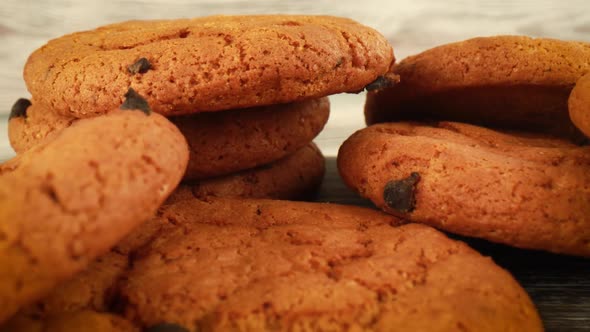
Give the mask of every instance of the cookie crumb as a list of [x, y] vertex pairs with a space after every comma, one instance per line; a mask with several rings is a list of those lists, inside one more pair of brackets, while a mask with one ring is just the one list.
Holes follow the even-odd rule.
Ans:
[[26, 118], [27, 116], [27, 112], [26, 112], [29, 106], [31, 106], [31, 102], [28, 99], [24, 98], [19, 98], [14, 104], [11, 109], [11, 111], [9, 115], [9, 120], [15, 117], [22, 117]]
[[366, 85], [365, 88], [366, 91], [373, 91], [380, 90], [391, 87], [398, 83], [399, 83], [400, 80], [398, 75], [391, 73], [389, 73], [382, 76], [378, 76], [374, 81]]
[[386, 185], [383, 192], [385, 203], [391, 208], [402, 213], [407, 213], [413, 211], [416, 202], [415, 195], [416, 184], [420, 181], [420, 175], [416, 172], [412, 172], [409, 177], [399, 180], [391, 180]]
[[140, 110], [148, 115], [151, 113], [151, 109], [147, 101], [132, 88], [130, 88], [125, 95], [125, 100], [120, 107], [121, 110]]
[[189, 330], [180, 325], [172, 323], [161, 323], [154, 325], [146, 329], [145, 332], [189, 332]]
[[151, 70], [151, 65], [148, 59], [144, 57], [142, 57], [132, 64], [127, 67], [129, 73], [134, 74], [140, 73], [141, 74], [146, 73], [150, 68]]

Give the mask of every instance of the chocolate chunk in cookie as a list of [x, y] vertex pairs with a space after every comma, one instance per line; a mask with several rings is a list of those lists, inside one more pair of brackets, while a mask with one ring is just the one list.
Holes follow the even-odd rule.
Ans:
[[148, 59], [144, 57], [142, 57], [132, 64], [127, 67], [129, 73], [134, 74], [141, 74], [145, 73], [150, 69], [152, 68], [150, 63]]
[[27, 114], [27, 110], [30, 105], [31, 107], [31, 102], [27, 99], [23, 98], [19, 98], [12, 107], [9, 115], [9, 119], [11, 119], [17, 117], [25, 117], [26, 119]]
[[120, 109], [125, 110], [140, 110], [148, 115], [151, 113], [151, 109], [147, 101], [132, 88], [129, 88], [127, 93], [125, 95], [126, 99], [120, 107]]
[[385, 203], [391, 208], [402, 213], [410, 212], [414, 209], [416, 201], [415, 196], [416, 185], [420, 179], [420, 173], [412, 172], [409, 177], [399, 180], [391, 180], [386, 184], [383, 192]]

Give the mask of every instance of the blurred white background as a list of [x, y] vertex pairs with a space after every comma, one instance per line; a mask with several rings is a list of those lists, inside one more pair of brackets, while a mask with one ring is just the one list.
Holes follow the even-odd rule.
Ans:
[[[590, 41], [590, 0], [524, 0], [516, 1], [504, 0], [482, 1], [456, 0], [441, 1], [433, 0], [354, 0], [300, 0], [296, 1], [276, 0], [192, 0], [1, 0], [0, 8], [0, 160], [12, 155], [6, 136], [6, 116], [15, 100], [20, 97], [28, 97], [22, 77], [22, 69], [29, 54], [48, 40], [71, 32], [93, 28], [104, 24], [131, 19], [176, 18], [223, 14], [288, 13], [326, 14], [349, 17], [375, 28], [385, 35], [392, 44], [398, 59], [444, 43], [480, 36], [503, 34], [518, 34], [574, 40]], [[362, 111], [364, 95], [341, 95], [332, 97], [332, 110], [330, 123], [317, 140], [326, 155], [335, 155], [339, 144], [355, 130], [364, 126]]]

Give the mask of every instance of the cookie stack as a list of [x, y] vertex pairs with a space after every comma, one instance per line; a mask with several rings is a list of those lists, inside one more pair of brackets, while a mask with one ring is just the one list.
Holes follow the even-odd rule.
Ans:
[[400, 84], [368, 95], [365, 110], [367, 123], [373, 125], [356, 133], [347, 140], [339, 151], [338, 166], [344, 181], [363, 196], [369, 198], [384, 211], [455, 233], [481, 238], [513, 246], [590, 257], [590, 147], [579, 144], [580, 133], [574, 124], [588, 136], [588, 74], [590, 70], [590, 44], [586, 43], [512, 36], [501, 36], [474, 39], [441, 46], [403, 60], [392, 71], [400, 76]]
[[329, 114], [327, 95], [343, 92], [356, 92], [375, 81], [388, 71], [394, 59], [391, 47], [378, 32], [348, 19], [329, 17], [278, 16], [217, 17], [164, 21], [139, 21], [110, 25], [95, 30], [71, 34], [51, 41], [30, 56], [24, 71], [24, 78], [33, 97], [32, 106], [24, 111], [22, 106], [14, 108], [9, 127], [10, 142], [20, 154], [52, 133], [70, 125], [78, 119], [102, 115], [122, 104], [125, 94], [144, 98], [152, 111], [167, 116], [181, 130], [190, 147], [190, 160], [184, 179], [187, 185], [184, 190], [198, 197], [211, 196], [240, 196], [291, 199], [306, 197], [320, 185], [324, 171], [324, 159], [317, 147], [310, 141], [323, 129]]
[[[57, 38], [32, 54], [25, 69], [25, 79], [34, 99], [16, 102], [10, 122], [11, 142], [20, 154], [0, 167], [0, 332], [9, 331], [260, 331], [409, 330], [542, 331], [541, 320], [528, 296], [510, 274], [470, 248], [425, 225], [409, 224], [400, 218], [365, 208], [327, 204], [216, 196], [295, 196], [316, 185], [318, 149], [308, 143], [322, 129], [328, 114], [327, 94], [387, 87], [397, 76], [388, 72], [394, 60], [391, 46], [376, 31], [344, 18], [279, 16], [215, 17], [189, 20], [128, 22]], [[413, 175], [393, 186], [393, 192], [414, 187], [421, 175]], [[196, 183], [173, 190], [182, 178]]]

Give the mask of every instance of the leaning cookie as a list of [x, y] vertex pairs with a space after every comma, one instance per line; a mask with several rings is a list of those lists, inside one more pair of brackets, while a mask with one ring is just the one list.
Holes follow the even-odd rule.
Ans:
[[[170, 118], [186, 138], [190, 149], [190, 158], [184, 178], [195, 180], [204, 179], [232, 173], [270, 163], [285, 157], [307, 145], [323, 128], [328, 119], [330, 105], [327, 97], [295, 103], [274, 105], [247, 110], [234, 110], [174, 117]], [[37, 144], [48, 136], [69, 126], [78, 119], [61, 115], [37, 103], [21, 99], [14, 104], [9, 121], [8, 132], [11, 145], [17, 153], [22, 153]]]
[[[135, 227], [149, 218], [178, 184], [185, 170], [188, 158], [188, 149], [185, 139], [174, 125], [160, 115], [144, 110], [119, 111], [97, 118], [79, 121], [31, 149], [0, 166], [0, 265], [12, 267], [0, 271], [0, 321], [5, 320], [19, 308], [41, 298], [60, 282], [82, 270], [97, 257], [105, 253]], [[128, 98], [124, 106], [134, 106]]]
[[354, 134], [341, 146], [338, 156], [338, 169], [346, 184], [362, 196], [370, 199], [384, 211], [451, 232], [485, 239], [513, 246], [590, 257], [590, 172], [590, 147], [579, 147], [567, 141], [533, 134], [507, 134], [467, 124], [444, 122], [434, 126], [404, 122], [373, 125]]
[[553, 133], [568, 136], [575, 131], [568, 116], [567, 100], [573, 86], [581, 76], [590, 71], [590, 43], [576, 42], [518, 36], [497, 36], [470, 39], [465, 41], [439, 46], [407, 58], [394, 66], [393, 71], [400, 76], [400, 83], [390, 88], [368, 94], [365, 109], [366, 123], [371, 124], [382, 122], [410, 120], [444, 120], [466, 122], [491, 127], [519, 129]]
[[64, 314], [41, 318], [37, 318], [25, 316], [16, 316], [4, 324], [0, 326], [0, 332], [78, 332], [82, 331], [89, 332], [139, 332], [139, 329], [130, 322], [119, 316], [107, 313], [100, 313], [92, 311], [77, 311]]
[[573, 123], [588, 137], [590, 137], [590, 74], [588, 74], [577, 81], [576, 85], [572, 91], [568, 102], [569, 110], [569, 114]]
[[359, 91], [388, 71], [394, 61], [393, 50], [385, 38], [375, 30], [349, 19], [327, 16], [261, 15], [255, 16], [217, 16], [188, 19], [123, 22], [65, 36], [52, 40], [31, 54], [24, 68], [24, 78], [30, 92], [37, 101], [63, 114], [80, 118], [107, 112], [119, 105], [126, 90], [131, 87], [146, 98], [155, 112], [167, 115], [223, 110], [291, 102], [321, 97], [335, 93]]
[[208, 196], [225, 197], [265, 198], [293, 200], [310, 198], [316, 192], [322, 181], [325, 171], [325, 160], [321, 152], [314, 143], [309, 143], [307, 146], [288, 156], [276, 162], [256, 168], [224, 176], [181, 184], [168, 199], [167, 203], [183, 200], [187, 198], [204, 198]]
[[144, 326], [166, 323], [184, 326], [190, 331], [265, 330], [299, 330], [450, 331], [458, 328], [475, 331], [541, 331], [542, 327], [536, 310], [525, 292], [507, 272], [458, 241], [451, 240], [441, 233], [429, 227], [415, 224], [404, 225], [399, 219], [376, 211], [358, 207], [282, 201], [211, 198], [207, 201], [192, 199], [165, 206], [161, 209], [159, 218], [173, 220], [174, 225], [139, 252], [121, 288], [121, 303], [126, 317]]

